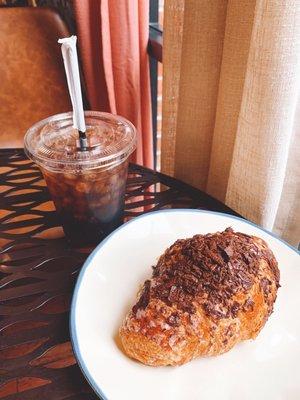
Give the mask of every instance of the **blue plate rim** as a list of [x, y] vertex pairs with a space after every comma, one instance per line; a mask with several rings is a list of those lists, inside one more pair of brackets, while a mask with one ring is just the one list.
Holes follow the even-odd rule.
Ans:
[[71, 342], [75, 357], [82, 372], [91, 387], [95, 392], [99, 396], [104, 400], [109, 400], [90, 374], [85, 364], [79, 349], [78, 339], [76, 334], [75, 317], [76, 304], [80, 285], [86, 270], [100, 248], [117, 232], [122, 229], [127, 225], [133, 223], [137, 220], [148, 217], [154, 214], [180, 212], [197, 213], [212, 214], [224, 216], [231, 219], [236, 219], [249, 225], [253, 226], [275, 238], [284, 244], [299, 255], [300, 255], [300, 251], [295, 248], [272, 232], [269, 231], [248, 220], [230, 214], [207, 210], [176, 208], [178, 209], [171, 209], [152, 211], [146, 213], [136, 217], [126, 222], [109, 234], [104, 240], [99, 243], [88, 257], [84, 263], [78, 276], [75, 286], [71, 303], [69, 324], [70, 332]]

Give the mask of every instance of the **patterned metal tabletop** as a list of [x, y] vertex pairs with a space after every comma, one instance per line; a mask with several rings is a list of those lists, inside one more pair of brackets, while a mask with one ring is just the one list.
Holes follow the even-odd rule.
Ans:
[[[50, 199], [47, 188], [39, 170], [32, 162], [28, 160], [21, 149], [1, 149], [0, 154], [0, 336], [0, 398], [19, 400], [80, 400], [89, 400], [97, 398], [84, 379], [73, 355], [69, 335], [69, 308], [73, 289], [78, 272], [92, 248], [71, 248], [65, 239], [56, 214], [54, 206]], [[126, 193], [125, 219], [129, 219], [143, 213], [164, 208], [198, 208], [237, 214], [221, 203], [200, 191], [175, 179], [136, 165], [130, 165]]]

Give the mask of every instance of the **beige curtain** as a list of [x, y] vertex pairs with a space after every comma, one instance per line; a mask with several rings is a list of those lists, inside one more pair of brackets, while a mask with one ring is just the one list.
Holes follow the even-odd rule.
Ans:
[[164, 29], [162, 155], [162, 171], [181, 179], [213, 195], [247, 218], [276, 233], [294, 245], [298, 245], [300, 238], [300, 43], [300, 0], [165, 0]]

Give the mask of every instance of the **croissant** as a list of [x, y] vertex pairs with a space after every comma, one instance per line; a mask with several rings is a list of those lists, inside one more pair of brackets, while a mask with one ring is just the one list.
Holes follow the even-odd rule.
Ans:
[[191, 238], [178, 240], [160, 257], [153, 271], [151, 279], [146, 280], [138, 295], [138, 300], [126, 316], [119, 330], [119, 334], [125, 353], [130, 357], [150, 366], [180, 365], [200, 356], [215, 356], [228, 351], [240, 341], [256, 338], [272, 312], [279, 285], [279, 271], [276, 259], [264, 240], [257, 237], [235, 232], [230, 227], [223, 232], [195, 236]]

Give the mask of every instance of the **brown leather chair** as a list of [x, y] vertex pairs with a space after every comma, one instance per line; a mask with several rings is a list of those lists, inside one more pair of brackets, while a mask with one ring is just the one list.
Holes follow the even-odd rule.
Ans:
[[61, 53], [60, 46], [57, 42], [58, 38], [65, 37], [70, 35], [65, 24], [57, 13], [51, 9], [25, 7], [27, 8], [0, 8], [0, 147], [23, 147], [23, 137], [29, 127], [36, 122], [51, 115], [71, 110], [71, 105], [69, 97]]

